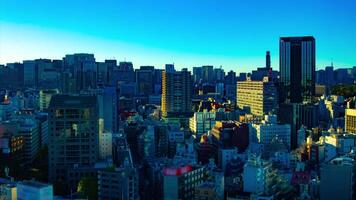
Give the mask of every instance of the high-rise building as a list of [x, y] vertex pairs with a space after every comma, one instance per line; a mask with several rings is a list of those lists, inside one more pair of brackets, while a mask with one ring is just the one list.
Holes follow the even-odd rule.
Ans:
[[356, 109], [346, 109], [345, 112], [345, 128], [346, 132], [353, 133], [351, 134], [356, 134]]
[[236, 91], [237, 93], [236, 83], [237, 81], [236, 74], [233, 70], [229, 71], [225, 77], [224, 82], [224, 88], [225, 86], [224, 94], [226, 98], [234, 102], [236, 102]]
[[[22, 88], [24, 85], [24, 65], [21, 63], [9, 63], [5, 66], [7, 66], [7, 68], [14, 70], [15, 74], [15, 81], [8, 84], [10, 84], [16, 86], [18, 88]], [[2, 77], [5, 79], [6, 79], [6, 77]]]
[[59, 84], [59, 82], [58, 82], [60, 78], [59, 69], [54, 68], [54, 65], [50, 59], [36, 59], [35, 61], [36, 73], [35, 75], [36, 79], [36, 85], [37, 87], [49, 89], [50, 88], [57, 88]]
[[213, 66], [202, 66], [202, 78], [203, 82], [205, 82], [212, 83], [214, 79], [214, 71]]
[[27, 87], [35, 87], [36, 85], [36, 72], [37, 70], [35, 61], [31, 60], [26, 60], [28, 61], [23, 61], [23, 69], [24, 75], [23, 73], [24, 82], [24, 86]]
[[280, 79], [282, 86], [283, 98], [292, 103], [300, 103], [306, 101], [310, 101], [315, 92], [315, 41], [314, 37], [310, 36], [304, 37], [280, 37]]
[[71, 168], [83, 166], [92, 166], [97, 161], [99, 154], [99, 150], [98, 146], [99, 142], [98, 117], [98, 105], [96, 96], [82, 95], [78, 96], [72, 95], [56, 95], [52, 97], [49, 108], [50, 129], [49, 142], [49, 180], [52, 181], [60, 180], [64, 181], [68, 180], [68, 172]]
[[104, 87], [104, 88], [89, 90], [84, 93], [94, 95], [98, 98], [97, 99], [99, 107], [99, 118], [103, 120], [104, 130], [107, 131], [115, 133], [118, 131], [118, 122], [119, 124], [118, 115], [118, 106], [117, 102], [118, 100], [117, 91], [115, 87]]
[[154, 93], [154, 66], [141, 66], [139, 70], [138, 68], [136, 71], [136, 80], [139, 94], [144, 95], [150, 95]]
[[245, 81], [237, 81], [237, 106], [242, 109], [248, 109], [250, 113], [258, 116], [262, 116], [265, 114], [267, 114], [277, 108], [277, 90], [273, 82], [268, 79], [266, 76], [263, 81], [252, 81], [249, 79]]
[[[112, 72], [113, 71], [109, 71], [109, 64], [105, 62], [97, 62], [97, 81], [98, 85], [107, 85], [109, 82], [109, 74], [108, 76], [109, 72], [111, 76]], [[111, 69], [113, 69], [112, 67]]]
[[309, 104], [291, 103], [287, 103], [285, 104], [281, 104], [279, 105], [278, 116], [278, 121], [285, 124], [290, 124], [291, 126], [291, 148], [294, 149], [297, 147], [298, 136], [297, 133], [299, 129], [300, 129], [302, 125], [308, 128], [309, 129], [311, 129], [317, 126], [318, 118], [317, 116], [318, 112], [318, 106], [314, 104]]
[[95, 61], [94, 55], [92, 54], [74, 54], [72, 55], [66, 55], [64, 59], [64, 63], [66, 68], [68, 68], [73, 75], [75, 79], [75, 84], [77, 93], [78, 92], [82, 90], [97, 88], [97, 64]]
[[181, 71], [177, 71], [173, 72], [169, 71], [164, 71], [162, 74], [162, 115], [164, 118], [177, 117], [187, 115], [192, 113], [191, 103], [192, 91], [192, 86], [191, 75], [189, 71], [185, 68]]
[[194, 83], [198, 83], [202, 80], [203, 74], [202, 67], [193, 67], [193, 79]]
[[113, 73], [114, 69], [117, 69], [117, 60], [113, 59], [109, 59], [111, 60], [105, 60], [105, 62], [107, 65], [107, 76], [106, 78], [108, 82], [106, 83], [110, 85], [112, 84]]

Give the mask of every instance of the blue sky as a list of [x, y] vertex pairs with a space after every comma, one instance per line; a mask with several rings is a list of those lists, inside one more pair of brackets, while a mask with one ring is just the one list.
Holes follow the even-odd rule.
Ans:
[[278, 0], [271, 0], [267, 1], [257, 0], [166, 0], [159, 1], [147, 0], [61, 0], [0, 0], [0, 63], [19, 61], [26, 59], [45, 58], [60, 58], [67, 54], [78, 52], [95, 53], [97, 60], [101, 61], [107, 58], [132, 61], [136, 67], [143, 65], [154, 65], [160, 68], [166, 63], [175, 63], [178, 68], [206, 65], [223, 66], [225, 70], [247, 71], [257, 67], [264, 66], [264, 55], [266, 50], [271, 50], [272, 67], [278, 68], [278, 40], [280, 36], [288, 36], [311, 35], [316, 38], [317, 60], [317, 67], [321, 68], [333, 61], [336, 67], [348, 67], [356, 65], [356, 0], [300, 0], [296, 1]]

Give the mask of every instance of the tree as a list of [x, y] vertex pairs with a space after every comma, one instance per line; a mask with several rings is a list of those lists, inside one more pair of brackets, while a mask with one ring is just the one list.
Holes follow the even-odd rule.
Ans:
[[85, 177], [81, 179], [78, 184], [77, 191], [78, 193], [82, 194], [82, 195], [90, 200], [94, 200], [97, 199], [97, 192], [98, 188], [97, 183], [97, 178], [91, 177]]
[[356, 96], [356, 85], [338, 85], [334, 86], [331, 90], [331, 93], [335, 95], [345, 96], [343, 97], [347, 98]]

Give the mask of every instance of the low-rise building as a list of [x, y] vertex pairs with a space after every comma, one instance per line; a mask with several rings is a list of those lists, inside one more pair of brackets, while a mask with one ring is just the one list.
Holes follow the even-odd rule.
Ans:
[[18, 200], [53, 200], [53, 186], [51, 185], [33, 181], [22, 181], [24, 182], [19, 182], [17, 185], [17, 196]]

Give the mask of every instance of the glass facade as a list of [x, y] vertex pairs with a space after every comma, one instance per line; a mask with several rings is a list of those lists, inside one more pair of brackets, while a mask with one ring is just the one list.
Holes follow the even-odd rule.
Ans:
[[310, 102], [312, 97], [315, 92], [315, 39], [312, 37], [284, 37], [280, 39], [280, 80], [282, 84], [282, 90], [284, 98], [288, 101], [292, 103]]

